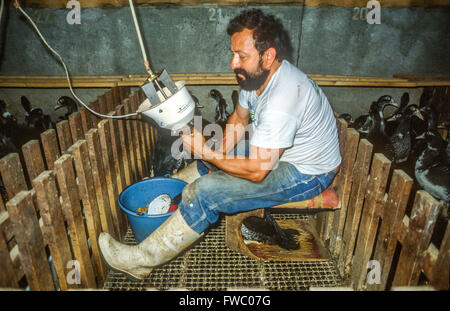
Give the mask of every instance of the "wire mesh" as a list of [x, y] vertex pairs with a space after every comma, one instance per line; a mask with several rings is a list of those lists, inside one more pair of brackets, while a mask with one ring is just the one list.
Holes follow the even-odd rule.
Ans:
[[[210, 229], [200, 241], [173, 260], [163, 266], [154, 268], [147, 279], [139, 282], [131, 281], [123, 274], [110, 270], [104, 283], [104, 289], [113, 290], [167, 290], [177, 288], [192, 290], [212, 291], [239, 288], [249, 288], [273, 290], [307, 290], [311, 287], [337, 287], [342, 285], [334, 261], [261, 261], [252, 259], [230, 250], [225, 243], [225, 222], [222, 216], [218, 223]], [[275, 219], [293, 219], [304, 220], [305, 216], [294, 214], [273, 214]], [[125, 244], [136, 244], [130, 227], [125, 237]]]

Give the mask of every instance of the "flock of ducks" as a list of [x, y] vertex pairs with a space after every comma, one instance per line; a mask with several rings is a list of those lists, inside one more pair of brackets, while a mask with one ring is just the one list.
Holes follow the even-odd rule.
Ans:
[[[436, 111], [431, 105], [421, 105], [409, 104], [409, 93], [404, 93], [401, 98], [400, 104], [396, 103], [391, 96], [387, 95], [382, 96], [370, 106], [369, 112], [353, 120], [350, 114], [344, 113], [339, 116], [347, 121], [350, 127], [355, 128], [360, 134], [361, 138], [367, 138], [373, 145], [373, 153], [382, 153], [392, 161], [393, 167], [403, 169], [408, 175], [413, 176], [421, 187], [437, 199], [450, 203], [450, 148], [449, 139], [443, 139], [438, 131], [439, 127], [449, 129], [449, 120], [439, 125], [437, 124], [438, 116]], [[384, 109], [389, 106], [397, 108], [389, 117], [384, 117]]]
[[54, 109], [55, 110], [66, 108], [68, 112], [62, 117], [60, 117], [54, 122], [49, 115], [44, 114], [43, 110], [37, 107], [33, 107], [29, 100], [26, 96], [21, 96], [21, 105], [24, 110], [23, 117], [24, 122], [18, 122], [18, 119], [9, 111], [8, 111], [6, 102], [0, 99], [0, 158], [12, 152], [20, 152], [22, 145], [33, 139], [39, 139], [41, 133], [49, 129], [55, 128], [55, 123], [67, 118], [70, 114], [78, 110], [76, 102], [71, 98], [67, 96], [63, 96], [58, 99]]

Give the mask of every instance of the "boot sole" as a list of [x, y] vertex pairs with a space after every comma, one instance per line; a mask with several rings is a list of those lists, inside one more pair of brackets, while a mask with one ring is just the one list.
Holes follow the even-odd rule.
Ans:
[[142, 279], [135, 276], [129, 272], [116, 268], [110, 265], [106, 260], [103, 255], [100, 247], [98, 248], [99, 250], [100, 256], [102, 260], [103, 263], [110, 269], [116, 272], [118, 272], [124, 274], [130, 281], [137, 282], [141, 282], [145, 280], [145, 278]]

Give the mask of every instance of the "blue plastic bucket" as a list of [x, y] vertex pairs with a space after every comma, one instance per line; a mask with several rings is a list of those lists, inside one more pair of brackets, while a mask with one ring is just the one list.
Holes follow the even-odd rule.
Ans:
[[136, 242], [139, 243], [147, 237], [175, 212], [173, 211], [169, 213], [150, 215], [139, 216], [136, 212], [139, 208], [146, 207], [153, 199], [162, 194], [167, 194], [172, 198], [181, 193], [183, 189], [187, 184], [186, 182], [175, 178], [156, 177], [137, 182], [129, 186], [123, 190], [119, 197], [118, 203], [122, 211], [126, 213], [129, 224], [135, 237]]

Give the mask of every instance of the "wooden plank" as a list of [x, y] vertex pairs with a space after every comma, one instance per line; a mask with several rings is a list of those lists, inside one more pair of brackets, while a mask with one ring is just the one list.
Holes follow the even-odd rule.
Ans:
[[40, 145], [39, 140], [31, 140], [22, 146], [22, 153], [24, 158], [25, 164], [29, 179], [32, 180], [38, 176], [39, 174], [45, 170], [44, 160], [43, 159]]
[[[145, 161], [146, 167], [146, 176], [144, 177], [150, 177], [152, 165], [152, 151], [153, 149], [151, 145], [151, 127], [149, 123], [145, 122], [141, 122], [143, 133], [143, 143], [145, 147], [145, 155], [146, 163]], [[140, 88], [140, 102], [143, 102], [146, 98], [145, 93]]]
[[10, 219], [13, 225], [14, 234], [20, 253], [20, 258], [27, 280], [29, 286], [31, 290], [55, 290], [47, 257], [39, 222], [35, 212], [32, 196], [30, 191], [21, 191], [6, 203]]
[[119, 241], [119, 233], [114, 225], [112, 216], [111, 205], [109, 199], [107, 185], [105, 182], [105, 175], [102, 155], [101, 154], [102, 150], [100, 144], [98, 129], [90, 129], [86, 134], [86, 138], [88, 145], [89, 156], [91, 164], [93, 178], [94, 182], [101, 222], [103, 232], [108, 232]]
[[84, 288], [96, 288], [97, 286], [94, 270], [90, 257], [89, 248], [82, 213], [82, 209], [78, 192], [75, 173], [73, 167], [73, 160], [71, 155], [65, 154], [55, 161], [55, 171], [56, 173], [58, 186], [60, 190], [62, 201], [62, 208], [69, 230], [71, 243], [75, 258], [79, 264], [81, 281]]
[[374, 156], [371, 168], [370, 176], [367, 188], [358, 235], [355, 252], [352, 263], [352, 270], [351, 277], [354, 289], [359, 289], [363, 288], [366, 275], [366, 267], [372, 253], [373, 246], [378, 226], [379, 217], [384, 206], [385, 189], [389, 173], [391, 163], [383, 154], [377, 153]]
[[[128, 143], [128, 138], [126, 133], [125, 124], [126, 121], [119, 119], [117, 123], [119, 138], [121, 142], [120, 149], [121, 147], [122, 158], [121, 160], [123, 165], [124, 175], [125, 180], [124, 181], [124, 187], [131, 185], [132, 181], [131, 177], [131, 173], [130, 150], [130, 146]], [[116, 107], [116, 115], [124, 115], [124, 105], [122, 104]]]
[[359, 132], [351, 128], [347, 130], [346, 136], [345, 151], [344, 153], [341, 166], [342, 174], [340, 175], [338, 187], [338, 196], [341, 203], [341, 209], [335, 213], [333, 221], [332, 234], [330, 240], [330, 250], [332, 254], [332, 257], [336, 258], [341, 253], [342, 247], [344, 225], [347, 212], [347, 208], [352, 184], [353, 174], [353, 167], [355, 162], [359, 140]]
[[59, 143], [61, 154], [64, 154], [67, 150], [73, 143], [70, 127], [69, 122], [68, 120], [64, 120], [57, 123], [56, 126], [57, 135]]
[[[118, 127], [117, 123], [118, 121], [114, 119], [110, 119], [109, 121], [112, 152], [113, 163], [116, 174], [117, 182], [117, 188], [119, 194], [125, 187], [125, 178], [123, 165], [122, 144], [120, 138]], [[109, 115], [116, 115], [115, 111], [108, 114]]]
[[394, 170], [389, 190], [387, 201], [382, 220], [373, 258], [380, 263], [381, 270], [380, 283], [378, 284], [372, 284], [367, 286], [367, 290], [386, 290], [386, 287], [393, 259], [394, 254], [399, 238], [400, 233], [399, 233], [411, 190], [414, 180], [401, 170]]
[[3, 200], [2, 196], [0, 194], [0, 213], [6, 210]]
[[106, 114], [111, 113], [109, 112], [113, 111], [115, 105], [114, 100], [113, 93], [113, 89], [109, 89], [105, 94], [106, 105], [107, 109]]
[[[320, 7], [325, 6], [348, 7], [367, 7], [367, 0], [267, 0], [255, 0], [250, 2], [253, 5], [274, 5], [297, 6], [305, 6]], [[135, 5], [162, 5], [185, 6], [200, 6], [205, 5], [228, 6], [245, 6], [249, 5], [249, 1], [241, 0], [218, 0], [214, 1], [208, 0], [135, 0]], [[382, 7], [433, 7], [450, 6], [449, 1], [445, 0], [382, 0]], [[66, 0], [29, 0], [21, 6], [36, 8], [66, 8]], [[126, 0], [92, 0], [90, 1], [84, 1], [82, 5], [84, 7], [128, 7], [130, 3]]]
[[[125, 128], [126, 138], [128, 149], [130, 155], [131, 183], [137, 182], [138, 181], [137, 170], [137, 155], [136, 150], [135, 141], [133, 138], [133, 121], [128, 120], [124, 120], [125, 124]], [[126, 98], [123, 102], [124, 108], [124, 113], [128, 115], [131, 111], [131, 107], [130, 98]]]
[[93, 127], [91, 124], [91, 119], [90, 121], [89, 115], [90, 113], [85, 109], [87, 108], [80, 108], [79, 111], [81, 119], [82, 128], [84, 133], [86, 133], [89, 129]]
[[347, 276], [349, 273], [353, 253], [361, 215], [368, 179], [369, 167], [372, 156], [373, 146], [367, 139], [361, 139], [359, 143], [357, 157], [353, 169], [353, 182], [348, 204], [344, 230], [343, 235], [343, 249], [340, 254], [338, 262], [338, 269], [340, 272], [341, 276]]
[[98, 96], [97, 101], [97, 106], [98, 110], [95, 110], [98, 112], [102, 114], [106, 114], [108, 113], [108, 109], [106, 101], [106, 97], [104, 93], [103, 95]]
[[440, 290], [449, 290], [450, 286], [449, 285], [449, 280], [450, 270], [449, 266], [450, 248], [450, 221], [447, 221], [447, 226], [445, 232], [444, 237], [441, 243], [439, 253], [435, 262], [434, 263], [430, 279], [432, 285], [436, 288]]
[[[101, 118], [96, 115], [92, 113], [89, 113], [90, 121], [91, 119], [92, 128], [96, 128], [98, 123], [101, 119]], [[89, 107], [96, 112], [98, 112], [100, 111], [98, 105], [98, 99], [89, 104]]]
[[450, 221], [447, 219], [447, 225], [443, 239], [440, 246], [439, 251], [432, 243], [430, 245], [425, 253], [424, 258], [423, 269], [425, 274], [430, 281], [431, 285], [435, 288], [439, 290], [449, 290], [449, 262], [450, 240]]
[[412, 286], [417, 285], [422, 268], [422, 257], [429, 245], [435, 224], [442, 205], [429, 194], [425, 191], [419, 190], [416, 194], [407, 232], [406, 237], [403, 243], [394, 277], [392, 286]]
[[18, 288], [19, 286], [17, 281], [15, 277], [13, 265], [9, 251], [4, 236], [0, 233], [0, 287], [5, 288]]
[[78, 287], [76, 283], [67, 283], [67, 276], [70, 271], [68, 264], [72, 261], [72, 255], [67, 235], [67, 231], [64, 224], [64, 218], [62, 213], [61, 204], [59, 200], [59, 195], [56, 186], [56, 178], [53, 171], [45, 171], [33, 180], [33, 187], [35, 189], [41, 217], [43, 221], [43, 226], [42, 230], [49, 247], [60, 290], [65, 290]]
[[93, 258], [97, 273], [97, 277], [102, 281], [106, 277], [106, 272], [101, 259], [98, 243], [98, 237], [101, 232], [101, 223], [95, 191], [91, 165], [90, 163], [87, 144], [86, 140], [80, 139], [71, 146], [68, 151], [72, 154], [74, 160], [79, 190], [79, 194], [81, 199], [85, 216], [92, 252]]
[[[149, 167], [148, 162], [149, 164], [148, 155], [148, 149], [146, 145], [145, 136], [145, 130], [144, 125], [145, 123], [140, 121], [136, 121], [138, 128], [139, 133], [138, 137], [138, 141], [140, 145], [142, 164], [142, 178], [150, 176], [149, 175]], [[135, 100], [134, 102], [134, 106], [135, 110], [137, 110], [141, 102], [144, 95], [142, 89], [138, 89], [135, 93], [134, 96]]]
[[[132, 136], [134, 141], [134, 145], [136, 154], [137, 166], [136, 165], [137, 171], [137, 179], [140, 180], [142, 179], [144, 175], [143, 162], [143, 153], [141, 149], [140, 138], [139, 140], [140, 134], [140, 132], [138, 126], [139, 121], [131, 121], [132, 131]], [[130, 106], [131, 112], [135, 112], [137, 108], [135, 96], [136, 92], [136, 90], [134, 94], [130, 96]]]
[[7, 195], [9, 201], [11, 199], [22, 190], [28, 190], [27, 185], [22, 167], [18, 153], [11, 153], [0, 159], [0, 172]]
[[[347, 129], [348, 125], [346, 121], [342, 119], [337, 119], [336, 122], [337, 129], [339, 142], [340, 153], [342, 156], [345, 155], [345, 145], [346, 141]], [[329, 244], [330, 236], [332, 233], [333, 223], [335, 217], [339, 217], [338, 211], [336, 211], [327, 213], [326, 218], [325, 225], [323, 229], [324, 230], [321, 234], [323, 240]], [[346, 172], [339, 172], [338, 178], [335, 178], [333, 182], [333, 187], [337, 187], [342, 175]]]
[[110, 132], [110, 128], [109, 124], [110, 120], [106, 119], [99, 122], [98, 127], [101, 148], [101, 152], [104, 168], [106, 184], [107, 186], [111, 213], [112, 211], [112, 216], [116, 230], [122, 239], [124, 233], [126, 229], [126, 225], [124, 224], [120, 209], [117, 203], [118, 196], [117, 179], [114, 167], [112, 152], [111, 139]]
[[84, 139], [84, 135], [81, 117], [80, 113], [78, 111], [73, 113], [69, 116], [69, 124], [73, 142], [75, 143], [77, 140]]
[[54, 162], [60, 157], [61, 153], [58, 144], [57, 132], [53, 129], [50, 129], [40, 134], [44, 154], [45, 158], [45, 162], [48, 170], [49, 169], [50, 170], [54, 168]]

